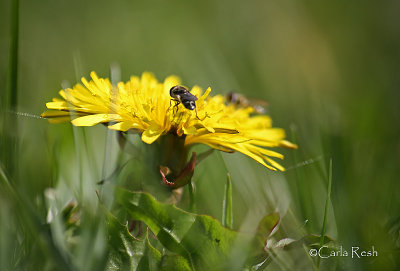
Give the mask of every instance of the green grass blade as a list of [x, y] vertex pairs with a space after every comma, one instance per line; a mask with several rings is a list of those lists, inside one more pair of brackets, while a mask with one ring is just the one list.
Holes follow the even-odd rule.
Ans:
[[7, 100], [11, 108], [11, 110], [15, 110], [17, 103], [17, 91], [18, 69], [18, 58], [19, 36], [19, 0], [13, 0], [12, 3], [11, 17], [10, 28], [10, 39], [9, 58], [7, 80], [7, 96], [8, 94]]
[[[296, 181], [294, 185], [297, 192], [298, 203], [300, 207], [299, 210], [301, 213], [301, 221], [307, 221], [311, 219], [312, 209], [313, 204], [312, 199], [309, 195], [309, 189], [307, 185], [307, 179], [305, 178], [303, 169], [300, 167], [294, 167]], [[291, 125], [291, 139], [294, 144], [298, 144], [298, 140], [297, 127], [296, 125]], [[294, 165], [300, 164], [300, 159], [299, 155], [300, 155], [298, 151], [292, 152]], [[305, 223], [304, 227], [309, 234], [310, 232], [310, 223]]]
[[7, 78], [6, 90], [3, 107], [7, 114], [4, 121], [3, 133], [5, 134], [2, 141], [3, 156], [2, 158], [5, 164], [5, 166], [11, 177], [13, 177], [15, 173], [16, 161], [17, 161], [15, 156], [17, 151], [17, 146], [16, 137], [18, 130], [17, 119], [15, 114], [8, 114], [10, 112], [15, 112], [17, 107], [18, 89], [17, 90], [18, 72], [18, 58], [19, 36], [19, 0], [13, 0], [11, 6], [10, 29], [10, 41]]
[[231, 178], [229, 173], [227, 173], [227, 180], [225, 188], [225, 195], [223, 203], [223, 211], [222, 222], [223, 226], [230, 228], [234, 227], [233, 226], [233, 222], [232, 195], [232, 189]]
[[1, 163], [0, 164], [0, 188], [4, 189], [6, 193], [7, 192], [10, 195], [15, 199], [17, 198], [16, 193], [10, 182], [10, 181], [7, 176], [5, 172]]
[[[36, 255], [45, 255], [47, 261], [57, 265], [57, 270], [75, 270], [70, 262], [68, 257], [62, 253], [56, 245], [50, 232], [43, 226], [43, 222], [33, 207], [31, 202], [27, 201], [25, 197], [21, 196], [18, 191], [14, 188], [9, 176], [7, 176], [0, 163], [0, 192], [5, 192], [10, 196], [9, 203], [17, 210], [15, 213], [18, 223], [13, 225], [17, 231], [20, 231], [24, 233], [25, 241], [28, 245], [27, 249], [30, 253], [23, 255], [32, 261], [28, 264], [30, 265], [40, 264], [41, 261], [33, 262], [31, 256], [35, 253], [39, 253]], [[30, 252], [35, 248], [35, 252]], [[18, 264], [16, 261], [14, 264]]]
[[[331, 190], [332, 180], [332, 159], [330, 159], [329, 170], [328, 175], [328, 179], [327, 196], [325, 206], [323, 223], [321, 233], [320, 243], [320, 247], [323, 246], [324, 242], [324, 237], [326, 232], [326, 228], [328, 212], [330, 199]], [[320, 257], [318, 257], [317, 263], [317, 267], [319, 268], [320, 262]]]

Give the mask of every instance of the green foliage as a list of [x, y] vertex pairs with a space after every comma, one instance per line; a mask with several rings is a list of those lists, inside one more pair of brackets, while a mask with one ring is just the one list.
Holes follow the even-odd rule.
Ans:
[[279, 221], [280, 221], [280, 217], [279, 213], [273, 213], [264, 217], [260, 222], [257, 229], [257, 233], [258, 241], [266, 246], [267, 244], [266, 242], [278, 225]]
[[251, 237], [223, 227], [220, 222], [213, 218], [208, 216], [189, 213], [170, 205], [159, 203], [149, 194], [137, 192], [131, 192], [121, 189], [117, 189], [116, 198], [128, 214], [129, 218], [142, 221], [146, 224], [157, 237], [158, 240], [169, 250], [185, 257], [193, 268], [201, 270], [213, 268], [217, 270], [221, 269], [229, 259], [230, 254], [236, 242], [244, 242]]
[[109, 245], [111, 249], [109, 253], [109, 258], [106, 267], [106, 271], [127, 270], [137, 270], [150, 271], [159, 270], [161, 259], [161, 253], [151, 245], [148, 239], [148, 232], [142, 241], [137, 239], [130, 234], [127, 227], [119, 223], [119, 221], [111, 214], [107, 214], [107, 226], [109, 238]]
[[179, 255], [167, 255], [163, 256], [161, 265], [160, 270], [167, 271], [188, 271], [193, 270], [191, 269], [189, 261], [185, 258]]

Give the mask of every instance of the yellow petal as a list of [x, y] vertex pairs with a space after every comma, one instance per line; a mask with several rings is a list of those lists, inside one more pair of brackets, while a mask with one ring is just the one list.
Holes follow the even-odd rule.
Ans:
[[265, 163], [263, 157], [252, 152], [241, 146], [241, 144], [230, 144], [229, 146], [233, 149], [238, 151], [248, 156], [264, 166], [272, 170], [276, 171], [276, 168], [273, 167]]
[[46, 111], [41, 114], [42, 119], [43, 118], [54, 118], [61, 117], [70, 116], [71, 113], [67, 111]]
[[285, 140], [281, 140], [279, 145], [280, 147], [284, 147], [293, 149], [297, 149], [298, 147], [297, 145]]
[[73, 120], [72, 119], [72, 124], [76, 126], [92, 126], [97, 124], [100, 123], [112, 121], [116, 121], [121, 120], [121, 116], [120, 116], [116, 114], [93, 114], [95, 115], [90, 115], [77, 118]]
[[182, 128], [185, 134], [188, 135], [196, 134], [197, 133], [197, 129], [193, 126], [187, 127], [183, 126]]
[[59, 101], [55, 102], [48, 102], [46, 103], [46, 107], [49, 109], [55, 109], [62, 110], [66, 108], [68, 108], [68, 106], [67, 102], [63, 101]]
[[62, 102], [63, 100], [59, 98], [53, 98], [52, 101], [55, 102]]
[[50, 118], [49, 117], [48, 122], [52, 124], [56, 124], [66, 122], [71, 120], [71, 117], [67, 116], [67, 117]]
[[262, 148], [257, 146], [251, 145], [252, 146], [248, 146], [247, 148], [254, 152], [258, 152], [265, 156], [275, 157], [280, 159], [284, 159], [284, 156], [281, 154], [277, 152], [270, 150]]
[[197, 102], [200, 104], [206, 99], [211, 91], [211, 89], [212, 88], [208, 87], [204, 94], [199, 98]]
[[63, 98], [65, 99], [63, 100], [67, 100], [67, 98], [64, 90], [60, 90], [59, 93], [59, 95]]
[[285, 168], [283, 167], [278, 163], [271, 159], [267, 157], [264, 157], [265, 160], [274, 167], [281, 171], [285, 171]]
[[123, 132], [127, 131], [131, 129], [134, 129], [139, 128], [139, 124], [127, 121], [123, 121], [125, 122], [120, 122], [113, 125], [109, 125], [108, 128], [114, 130], [123, 131]]
[[143, 142], [148, 143], [146, 144], [151, 144], [155, 141], [161, 136], [164, 131], [160, 125], [153, 123], [144, 131], [141, 138]]

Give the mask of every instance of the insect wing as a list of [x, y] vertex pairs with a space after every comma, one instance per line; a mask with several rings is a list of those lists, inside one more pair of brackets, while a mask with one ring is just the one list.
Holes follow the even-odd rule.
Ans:
[[199, 99], [194, 95], [189, 92], [182, 94], [180, 94], [180, 97], [181, 101], [195, 101]]

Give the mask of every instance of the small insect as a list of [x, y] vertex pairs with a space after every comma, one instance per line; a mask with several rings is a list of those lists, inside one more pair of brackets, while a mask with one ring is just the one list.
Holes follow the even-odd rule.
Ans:
[[204, 120], [207, 116], [207, 113], [206, 116], [202, 119], [200, 119], [197, 114], [197, 110], [195, 101], [199, 99], [195, 96], [196, 95], [191, 94], [189, 90], [182, 86], [177, 85], [177, 86], [172, 87], [170, 90], [170, 95], [172, 99], [176, 103], [174, 107], [177, 107], [181, 102], [185, 108], [191, 110], [195, 110], [196, 114], [196, 118], [200, 120]]
[[177, 86], [172, 87], [170, 90], [170, 95], [172, 98], [172, 100], [176, 102], [176, 106], [182, 103], [184, 107], [190, 110], [194, 110], [196, 109], [196, 105], [195, 101], [199, 99], [194, 95], [189, 92], [185, 87], [177, 85]]
[[226, 95], [226, 99], [228, 102], [233, 104], [238, 107], [243, 108], [248, 107], [252, 107], [257, 114], [262, 114], [266, 113], [266, 106], [267, 108], [268, 104], [266, 101], [254, 99], [250, 99], [241, 94], [231, 91]]

